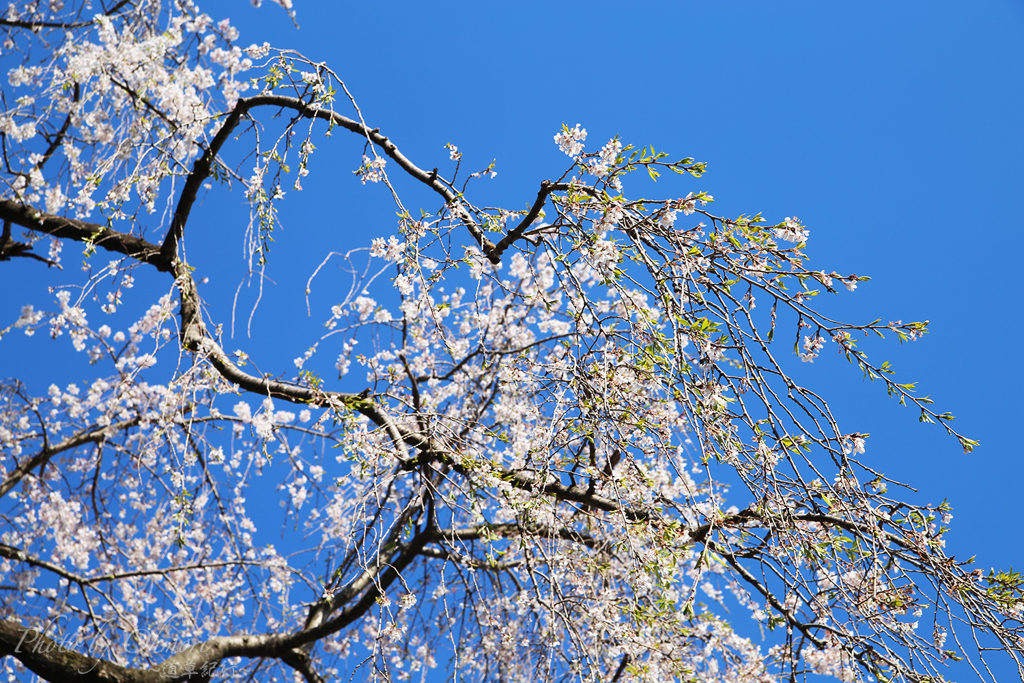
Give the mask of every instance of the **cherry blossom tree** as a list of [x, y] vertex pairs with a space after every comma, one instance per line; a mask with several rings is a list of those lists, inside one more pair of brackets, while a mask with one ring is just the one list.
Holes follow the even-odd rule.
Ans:
[[[863, 459], [867, 436], [839, 425], [824, 398], [792, 377], [793, 370], [831, 350], [970, 451], [975, 443], [859, 346], [868, 338], [918, 339], [925, 322], [851, 324], [832, 319], [817, 304], [825, 295], [849, 296], [866, 277], [809, 269], [808, 228], [796, 217], [720, 216], [695, 184], [706, 166], [624, 141], [590, 141], [579, 124], [553, 131], [564, 169], [540, 169], [537, 196], [511, 198], [519, 210], [477, 205], [471, 189], [487, 181], [495, 166], [466, 171], [456, 145], [419, 165], [364, 115], [337, 73], [299, 53], [261, 44], [243, 48], [229, 23], [185, 1], [13, 2], [0, 22], [8, 84], [3, 87], [0, 261], [34, 260], [34, 267], [65, 280], [83, 264], [77, 286], [58, 285], [1, 331], [38, 336], [38, 354], [60, 358], [87, 354], [94, 378], [34, 391], [15, 376], [0, 391], [0, 652], [11, 681], [382, 680], [793, 681], [811, 673], [845, 680], [939, 681], [952, 661], [966, 658], [981, 678], [994, 649], [1024, 673], [1023, 579], [1010, 570], [984, 573], [943, 552], [949, 507], [919, 503]], [[255, 278], [270, 277], [279, 209], [301, 189], [315, 155], [340, 155], [364, 184], [386, 186], [398, 216], [391, 237], [324, 254], [306, 292], [339, 263], [353, 277], [328, 311], [324, 332], [291, 367], [225, 349], [225, 322], [204, 305], [204, 277], [188, 263], [188, 246], [198, 249], [216, 225], [194, 231], [201, 197], [234, 192], [251, 211], [244, 251]], [[666, 174], [672, 197], [630, 198], [633, 178]], [[407, 206], [398, 177], [432, 192], [433, 205]], [[148, 311], [130, 324], [122, 316], [133, 297], [152, 296]], [[315, 373], [322, 355], [338, 374]]]

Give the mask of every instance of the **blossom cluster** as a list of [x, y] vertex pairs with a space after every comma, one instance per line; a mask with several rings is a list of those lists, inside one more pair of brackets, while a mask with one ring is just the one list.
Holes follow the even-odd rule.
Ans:
[[586, 129], [581, 129], [578, 123], [571, 130], [567, 125], [563, 125], [562, 131], [554, 136], [555, 141], [561, 151], [570, 156], [575, 157], [582, 153], [587, 133]]

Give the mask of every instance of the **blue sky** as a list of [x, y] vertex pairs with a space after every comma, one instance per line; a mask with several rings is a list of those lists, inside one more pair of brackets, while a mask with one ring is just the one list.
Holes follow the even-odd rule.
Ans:
[[[919, 489], [916, 502], [951, 501], [955, 515], [946, 550], [961, 559], [977, 554], [980, 567], [1024, 566], [1019, 501], [1024, 472], [1018, 432], [1022, 408], [1018, 277], [1023, 239], [1019, 216], [1024, 154], [1024, 2], [635, 2], [417, 2], [333, 3], [295, 0], [299, 30], [269, 1], [259, 11], [238, 0], [202, 4], [216, 20], [228, 15], [241, 31], [240, 45], [268, 41], [327, 63], [345, 80], [371, 126], [378, 126], [424, 169], [450, 163], [443, 144], [456, 143], [473, 171], [495, 160], [498, 176], [475, 186], [474, 203], [525, 209], [543, 180], [561, 174], [568, 161], [551, 140], [563, 122], [587, 127], [592, 150], [613, 136], [709, 163], [701, 180], [671, 180], [642, 192], [674, 197], [702, 189], [714, 194], [718, 214], [763, 213], [771, 222], [796, 214], [811, 229], [808, 247], [812, 268], [871, 276], [858, 290], [818, 302], [834, 318], [866, 323], [875, 320], [930, 320], [931, 333], [911, 345], [874, 341], [865, 347], [873, 361], [891, 360], [901, 378], [957, 416], [956, 427], [982, 445], [968, 456], [935, 425], [923, 425], [827, 347], [813, 366], [794, 367], [800, 379], [829, 399], [844, 431], [870, 432], [866, 463]], [[340, 132], [318, 144], [303, 194], [291, 193], [282, 208], [285, 226], [271, 252], [272, 278], [247, 339], [243, 322], [226, 346], [244, 348], [268, 371], [285, 371], [316, 337], [332, 300], [330, 276], [314, 291], [312, 319], [299, 310], [305, 280], [328, 251], [353, 248], [394, 231], [394, 211], [383, 187], [362, 187], [351, 172], [358, 165], [361, 145]], [[210, 277], [209, 309], [224, 321], [245, 270], [241, 244], [247, 217], [241, 194], [209, 194], [194, 211], [189, 238], [198, 277]], [[15, 319], [21, 303], [49, 301], [34, 285], [50, 281], [39, 264], [10, 262], [0, 268], [2, 327]], [[4, 339], [0, 375], [18, 374], [15, 359], [27, 340]], [[39, 372], [39, 382], [68, 371], [69, 345], [62, 341], [53, 364]], [[406, 204], [434, 211], [438, 202], [410, 188]], [[243, 321], [256, 295], [243, 288], [238, 309]], [[26, 295], [10, 298], [15, 282]]]

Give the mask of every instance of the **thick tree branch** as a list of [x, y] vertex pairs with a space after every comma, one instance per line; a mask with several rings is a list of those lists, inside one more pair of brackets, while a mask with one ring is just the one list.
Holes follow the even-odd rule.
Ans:
[[122, 667], [104, 660], [80, 654], [65, 647], [42, 632], [3, 618], [0, 622], [0, 655], [15, 657], [40, 678], [53, 682], [73, 681], [85, 683], [108, 683], [115, 680], [121, 683], [154, 683], [159, 680], [159, 675], [148, 676], [149, 671]]
[[2, 233], [0, 233], [0, 261], [7, 261], [14, 257], [27, 257], [47, 263], [49, 265], [59, 265], [50, 260], [33, 253], [31, 244], [14, 241], [11, 237], [11, 220], [3, 220], [3, 226]]
[[177, 204], [170, 228], [161, 246], [161, 253], [167, 258], [171, 258], [175, 253], [199, 190], [203, 183], [209, 176], [221, 149], [242, 118], [254, 104], [249, 100], [240, 100], [224, 122], [203, 154], [194, 164], [193, 169], [186, 180]]
[[398, 546], [394, 558], [388, 563], [380, 563], [383, 571], [366, 582], [360, 599], [329, 620], [286, 634], [243, 635], [212, 638], [174, 655], [150, 669], [131, 669], [66, 649], [58, 642], [38, 631], [9, 620], [0, 620], [0, 656], [14, 656], [40, 677], [55, 683], [63, 683], [73, 676], [75, 681], [95, 682], [149, 683], [206, 680], [220, 662], [228, 657], [277, 658], [296, 669], [310, 682], [317, 683], [323, 680], [313, 670], [308, 654], [300, 648], [344, 628], [366, 614], [384, 592], [419, 555], [433, 533], [429, 529], [418, 532], [408, 544]]
[[0, 218], [34, 231], [57, 237], [76, 241], [117, 253], [126, 255], [153, 266], [161, 272], [172, 272], [173, 263], [161, 255], [158, 247], [141, 238], [129, 234], [116, 231], [97, 224], [45, 213], [25, 204], [3, 198], [0, 202]]
[[[366, 138], [383, 150], [386, 155], [394, 161], [410, 176], [426, 185], [443, 198], [448, 205], [454, 204], [458, 199], [458, 194], [439, 179], [436, 173], [423, 170], [402, 154], [397, 147], [388, 137], [381, 134], [378, 128], [370, 129], [357, 121], [331, 111], [310, 104], [300, 99], [286, 96], [265, 94], [239, 100], [225, 124], [234, 127], [241, 116], [253, 108], [261, 106], [273, 106], [292, 110], [304, 117], [323, 120], [339, 126]], [[494, 244], [488, 239], [466, 208], [461, 208], [458, 214], [459, 218], [487, 256], [495, 249]], [[198, 161], [189, 180], [194, 176], [198, 177], [197, 171], [202, 171], [200, 165], [206, 157], [205, 153], [203, 158]], [[217, 151], [211, 143], [211, 149], [215, 155]], [[232, 124], [231, 117], [237, 116]], [[221, 136], [219, 132], [214, 142]], [[198, 180], [196, 184], [201, 184], [202, 180]]]
[[303, 642], [311, 642], [337, 632], [354, 622], [370, 610], [382, 594], [420, 554], [422, 549], [430, 539], [432, 532], [429, 528], [417, 533], [408, 544], [400, 547], [400, 551], [359, 600], [319, 626], [300, 633], [298, 637]]
[[[410, 543], [398, 546], [391, 562], [382, 561], [378, 566], [382, 571], [361, 582], [361, 598], [332, 619], [286, 634], [243, 635], [212, 638], [174, 655], [150, 669], [131, 669], [69, 650], [44, 634], [11, 621], [0, 620], [0, 656], [14, 656], [45, 680], [62, 683], [74, 672], [76, 681], [121, 681], [125, 683], [146, 683], [206, 680], [222, 660], [230, 657], [277, 658], [299, 671], [309, 682], [318, 683], [323, 680], [313, 669], [308, 653], [301, 648], [338, 631], [361, 617], [375, 605], [377, 599], [418, 555], [432, 534], [426, 530], [417, 534]], [[16, 549], [0, 546], [0, 555], [13, 559], [26, 560], [27, 556]], [[35, 562], [36, 566], [47, 565], [45, 569], [62, 571], [47, 563]], [[64, 578], [81, 583], [81, 578], [68, 573]], [[105, 576], [94, 580], [106, 580], [110, 578]]]
[[545, 204], [549, 193], [556, 191], [563, 191], [569, 188], [568, 184], [552, 183], [549, 179], [541, 182], [541, 187], [532, 207], [519, 224], [504, 237], [486, 255], [493, 264], [498, 264], [503, 254], [509, 246], [522, 237], [539, 215]]
[[284, 652], [280, 657], [282, 661], [300, 673], [308, 683], [323, 683], [327, 680], [318, 675], [312, 665], [312, 661], [307, 652], [301, 649], [295, 649]]
[[0, 656], [13, 656], [43, 679], [55, 683], [79, 682], [88, 683], [176, 683], [208, 681], [220, 662], [227, 657], [280, 657], [281, 653], [290, 651], [285, 635], [245, 635], [215, 638], [196, 645], [172, 656], [152, 668], [138, 669], [119, 666], [108, 661], [75, 652], [37, 629], [31, 628], [3, 618], [0, 622]]

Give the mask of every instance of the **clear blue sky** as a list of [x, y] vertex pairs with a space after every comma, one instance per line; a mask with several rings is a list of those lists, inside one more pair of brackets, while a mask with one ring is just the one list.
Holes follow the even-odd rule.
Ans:
[[[423, 168], [449, 164], [444, 143], [458, 144], [465, 165], [481, 168], [496, 158], [498, 178], [477, 184], [474, 203], [526, 208], [542, 180], [560, 174], [568, 161], [551, 139], [563, 122], [587, 127], [591, 149], [618, 133], [624, 141], [706, 161], [710, 170], [700, 181], [669, 181], [656, 189], [670, 197], [701, 188], [716, 196], [715, 212], [728, 215], [762, 212], [772, 222], [796, 214], [811, 230], [808, 250], [813, 268], [872, 276], [857, 291], [818, 302], [833, 317], [865, 323], [875, 320], [931, 320], [930, 335], [903, 348], [894, 340], [865, 346], [873, 361], [891, 360], [903, 381], [916, 381], [941, 409], [957, 414], [957, 428], [982, 445], [965, 457], [954, 440], [886, 397], [883, 387], [866, 383], [828, 347], [813, 366], [796, 367], [802, 380], [831, 400], [844, 431], [870, 432], [866, 463], [919, 489], [917, 502], [951, 501], [955, 515], [946, 550], [961, 559], [976, 554], [981, 567], [1024, 567], [1024, 532], [1020, 523], [1022, 374], [1019, 276], [1022, 247], [1021, 210], [1024, 149], [1024, 3], [884, 2], [833, 3], [813, 2], [406, 2], [342, 3], [295, 0], [299, 30], [268, 0], [260, 10], [235, 0], [201, 4], [216, 20], [228, 15], [241, 31], [240, 45], [269, 41], [327, 63], [346, 81], [371, 126], [378, 126]], [[286, 371], [317, 334], [334, 295], [315, 289], [313, 319], [298, 310], [306, 278], [327, 251], [369, 244], [370, 237], [394, 233], [394, 211], [382, 187], [362, 187], [353, 175], [362, 146], [341, 131], [330, 140], [320, 139], [303, 194], [291, 193], [283, 205], [285, 226], [272, 251], [271, 285], [255, 316], [251, 341], [240, 323], [227, 346], [245, 348], [268, 371]], [[198, 277], [210, 277], [210, 309], [223, 320], [244, 271], [241, 244], [246, 214], [239, 194], [207, 197], [193, 213], [188, 244]], [[9, 292], [15, 279], [42, 269], [37, 263], [12, 263], [0, 267], [0, 289]], [[3, 296], [1, 328], [15, 319], [21, 303], [49, 301], [39, 292], [14, 299]], [[437, 210], [437, 200], [410, 191], [409, 206]], [[50, 372], [59, 373], [70, 346], [63, 339]], [[7, 352], [0, 359], [0, 375], [18, 374]], [[243, 290], [239, 308], [242, 322], [255, 296]], [[26, 342], [4, 339], [12, 354]], [[201, 249], [195, 230], [210, 235]]]

